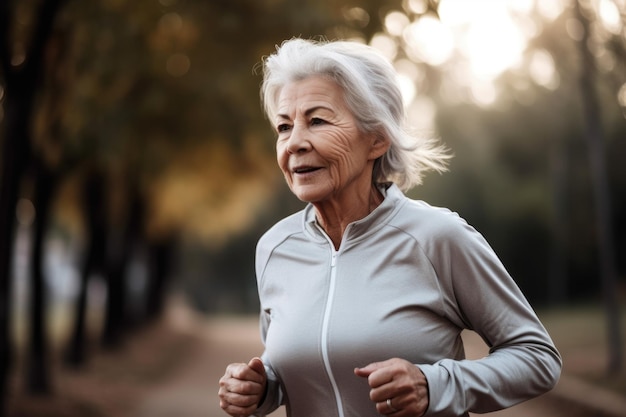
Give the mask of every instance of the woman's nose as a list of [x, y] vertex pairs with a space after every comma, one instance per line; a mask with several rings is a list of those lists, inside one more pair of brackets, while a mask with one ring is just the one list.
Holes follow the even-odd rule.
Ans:
[[288, 143], [288, 147], [287, 149], [289, 153], [299, 153], [308, 151], [311, 147], [311, 144], [309, 140], [308, 133], [305, 128], [300, 125], [294, 125], [291, 132]]

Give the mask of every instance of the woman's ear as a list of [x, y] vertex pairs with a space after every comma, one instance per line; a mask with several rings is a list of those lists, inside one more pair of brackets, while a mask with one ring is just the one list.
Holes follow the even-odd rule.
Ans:
[[390, 143], [389, 139], [385, 136], [377, 132], [372, 133], [370, 155], [370, 159], [374, 160], [384, 155], [390, 147]]

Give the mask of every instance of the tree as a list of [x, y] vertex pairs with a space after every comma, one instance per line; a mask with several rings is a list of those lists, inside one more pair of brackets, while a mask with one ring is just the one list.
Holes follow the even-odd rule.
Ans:
[[576, 16], [582, 25], [583, 33], [579, 46], [581, 59], [580, 80], [580, 89], [583, 112], [586, 127], [585, 134], [589, 149], [589, 159], [592, 176], [593, 190], [599, 259], [599, 270], [606, 314], [608, 342], [608, 358], [607, 369], [610, 374], [618, 374], [623, 368], [623, 354], [616, 270], [613, 218], [607, 171], [605, 144], [606, 140], [601, 118], [601, 108], [595, 89], [595, 61], [589, 49], [590, 37], [590, 23], [583, 10], [580, 2], [576, 0]]
[[5, 89], [3, 130], [2, 167], [2, 174], [0, 186], [0, 371], [0, 413], [4, 408], [4, 394], [6, 390], [6, 381], [12, 356], [9, 336], [11, 280], [10, 276], [12, 247], [15, 230], [14, 225], [14, 211], [18, 195], [20, 182], [29, 158], [31, 147], [31, 124], [33, 120], [35, 99], [42, 77], [45, 44], [51, 32], [56, 15], [63, 0], [48, 0], [43, 2], [35, 14], [35, 22], [30, 42], [25, 50], [22, 62], [15, 62], [19, 58], [19, 52], [13, 50], [11, 28], [13, 27], [11, 17], [17, 2], [4, 1], [0, 6], [0, 61]]
[[107, 185], [104, 172], [100, 166], [91, 166], [85, 174], [82, 186], [82, 206], [85, 217], [87, 236], [87, 246], [80, 270], [80, 279], [78, 295], [75, 303], [74, 318], [70, 339], [64, 357], [65, 363], [73, 367], [79, 367], [84, 364], [86, 357], [86, 339], [87, 297], [87, 291], [90, 277], [95, 273], [100, 272], [104, 274], [105, 270], [107, 247], [106, 214], [106, 205]]

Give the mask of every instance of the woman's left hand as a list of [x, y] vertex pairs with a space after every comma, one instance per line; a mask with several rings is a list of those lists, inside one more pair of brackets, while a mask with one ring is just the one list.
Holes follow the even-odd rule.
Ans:
[[421, 370], [415, 365], [403, 359], [394, 358], [385, 361], [372, 363], [362, 368], [354, 369], [355, 375], [366, 378], [370, 387], [370, 398], [375, 404], [377, 411], [381, 414], [396, 417], [420, 417], [427, 411], [429, 399], [427, 381]]

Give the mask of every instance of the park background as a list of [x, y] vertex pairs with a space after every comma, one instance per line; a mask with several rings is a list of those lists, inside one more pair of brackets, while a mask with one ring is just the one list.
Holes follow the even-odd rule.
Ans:
[[[454, 153], [449, 173], [427, 175], [424, 184], [409, 191], [408, 196], [456, 211], [487, 238], [551, 331], [566, 360], [565, 372], [619, 396], [626, 392], [624, 329], [626, 255], [626, 0], [210, 0], [4, 0], [0, 5], [0, 344], [0, 416], [132, 415], [131, 381], [163, 385], [191, 351], [202, 358], [202, 349], [193, 350], [199, 334], [214, 331], [209, 340], [230, 340], [220, 319], [239, 330], [259, 310], [253, 268], [255, 240], [275, 221], [303, 207], [287, 190], [274, 159], [274, 134], [259, 105], [260, 61], [285, 39], [295, 37], [357, 40], [377, 47], [398, 69], [410, 120], [420, 134], [440, 138]], [[103, 394], [94, 377], [121, 388], [115, 411], [104, 411], [96, 398]], [[206, 396], [215, 397], [216, 381], [197, 382]], [[257, 349], [255, 334], [237, 340]]]

